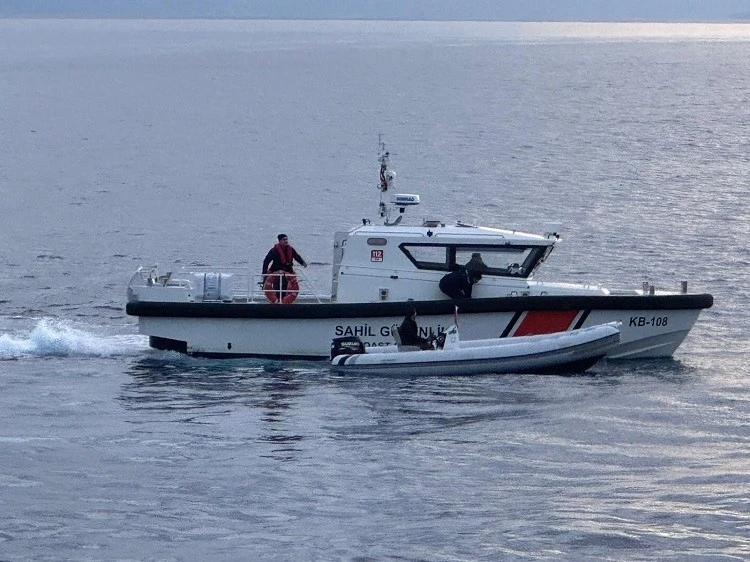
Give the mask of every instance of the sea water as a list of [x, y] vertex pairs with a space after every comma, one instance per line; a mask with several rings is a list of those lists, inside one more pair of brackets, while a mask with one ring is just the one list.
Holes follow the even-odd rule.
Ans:
[[[654, 560], [742, 560], [750, 558], [750, 411], [748, 385], [750, 238], [750, 28], [740, 25], [415, 23], [411, 22], [96, 21], [0, 20], [0, 235], [0, 558], [16, 560], [390, 560]], [[420, 194], [422, 201], [410, 218], [465, 222], [543, 232], [552, 225], [563, 237], [537, 278], [639, 288], [644, 281], [677, 291], [682, 281], [716, 298], [672, 359], [600, 363], [584, 376], [348, 377], [333, 375], [322, 363], [197, 359], [151, 350], [124, 308], [128, 278], [138, 266], [227, 265], [257, 269], [279, 232], [287, 233], [321, 291], [330, 287], [333, 233], [377, 216], [377, 134], [384, 134], [399, 192]]]

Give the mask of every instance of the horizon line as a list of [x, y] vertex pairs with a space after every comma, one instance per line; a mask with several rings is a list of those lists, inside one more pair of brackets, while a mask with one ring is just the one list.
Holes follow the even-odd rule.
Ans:
[[750, 13], [738, 15], [732, 18], [700, 19], [614, 19], [610, 20], [598, 19], [503, 19], [481, 18], [456, 19], [444, 18], [418, 19], [394, 17], [390, 18], [374, 17], [309, 17], [209, 16], [161, 16], [157, 15], [147, 16], [129, 16], [125, 15], [111, 16], [57, 15], [44, 14], [4, 15], [0, 12], [0, 20], [40, 20], [44, 19], [55, 20], [148, 20], [231, 21], [373, 21], [396, 22], [425, 22], [448, 23], [452, 22], [483, 23], [615, 23], [641, 24], [645, 23], [684, 24], [739, 24], [750, 23]]

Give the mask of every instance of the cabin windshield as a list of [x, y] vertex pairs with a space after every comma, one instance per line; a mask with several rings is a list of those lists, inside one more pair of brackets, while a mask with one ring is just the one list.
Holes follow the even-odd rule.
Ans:
[[484, 275], [506, 277], [528, 277], [549, 252], [552, 246], [530, 246], [514, 245], [492, 246], [478, 246], [434, 244], [413, 244], [405, 243], [400, 245], [400, 249], [418, 269], [444, 271], [450, 271], [460, 266], [478, 270]]

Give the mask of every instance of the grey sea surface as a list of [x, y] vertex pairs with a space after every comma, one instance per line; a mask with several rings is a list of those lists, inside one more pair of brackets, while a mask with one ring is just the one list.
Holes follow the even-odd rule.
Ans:
[[[531, 24], [366, 22], [0, 20], [0, 460], [0, 560], [750, 560], [750, 354], [748, 282], [750, 275], [750, 26], [682, 24]], [[399, 191], [422, 195], [411, 219], [442, 219], [543, 232], [552, 224], [564, 237], [536, 278], [637, 288], [645, 281], [676, 290], [682, 281], [716, 298], [672, 359], [600, 363], [584, 376], [348, 377], [333, 375], [323, 363], [198, 359], [152, 350], [124, 309], [128, 279], [139, 265], [228, 265], [258, 268], [278, 232], [287, 232], [320, 289], [329, 290], [333, 233], [377, 216], [377, 134], [386, 140]]]

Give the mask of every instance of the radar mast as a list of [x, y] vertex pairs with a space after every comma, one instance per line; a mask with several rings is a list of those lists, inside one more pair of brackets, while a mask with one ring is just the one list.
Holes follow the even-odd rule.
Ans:
[[[419, 195], [411, 194], [400, 194], [394, 193], [396, 173], [388, 168], [390, 154], [386, 149], [385, 144], [382, 138], [382, 134], [378, 134], [378, 140], [379, 154], [378, 159], [380, 166], [380, 176], [379, 189], [380, 193], [379, 210], [379, 216], [384, 219], [385, 226], [394, 226], [399, 224], [402, 220], [407, 207], [418, 205], [420, 201]], [[398, 214], [395, 219], [391, 220], [392, 215], [398, 209]]]

